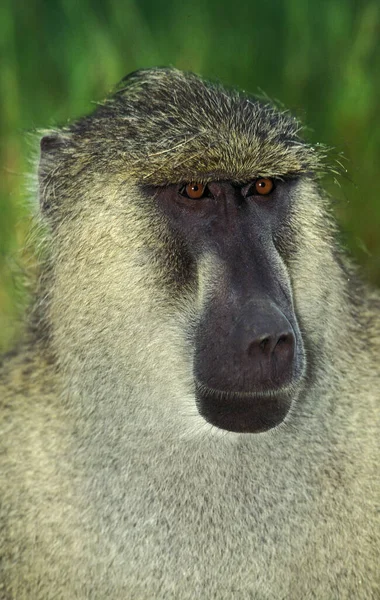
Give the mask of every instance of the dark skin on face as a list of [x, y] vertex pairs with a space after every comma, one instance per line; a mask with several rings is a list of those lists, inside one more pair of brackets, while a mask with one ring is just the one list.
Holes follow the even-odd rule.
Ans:
[[290, 209], [292, 193], [297, 184], [297, 180], [276, 180], [268, 178], [259, 178], [242, 185], [231, 182], [214, 182], [206, 184], [195, 182], [158, 188], [155, 195], [159, 210], [163, 212], [171, 228], [197, 264], [206, 256], [217, 263], [218, 274], [207, 286], [207, 298], [195, 336], [194, 375], [197, 405], [200, 414], [213, 425], [231, 431], [252, 433], [265, 431], [278, 425], [283, 421], [301, 384], [304, 368], [304, 356], [302, 340], [293, 306], [291, 289], [283, 259], [274, 241], [283, 227]]

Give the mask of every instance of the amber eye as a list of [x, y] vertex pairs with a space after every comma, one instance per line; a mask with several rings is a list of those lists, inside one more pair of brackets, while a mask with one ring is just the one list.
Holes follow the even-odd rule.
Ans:
[[255, 189], [258, 194], [263, 195], [267, 195], [273, 190], [274, 184], [272, 179], [268, 178], [260, 178], [256, 180], [255, 185]]
[[197, 199], [202, 198], [206, 190], [206, 186], [200, 183], [190, 183], [185, 186], [184, 191], [187, 196], [192, 199]]

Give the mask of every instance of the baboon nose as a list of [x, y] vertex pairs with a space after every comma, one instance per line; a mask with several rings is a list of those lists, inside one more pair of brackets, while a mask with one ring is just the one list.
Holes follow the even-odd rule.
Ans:
[[238, 326], [237, 336], [240, 340], [240, 348], [241, 364], [246, 378], [252, 381], [252, 385], [266, 388], [285, 384], [292, 379], [295, 360], [296, 338], [292, 326], [281, 310], [274, 306], [270, 306], [265, 308], [259, 307], [243, 319]]
[[289, 309], [289, 317], [274, 303], [265, 299], [261, 301], [250, 301], [241, 309], [233, 322], [218, 317], [217, 310], [209, 314], [205, 326], [199, 328], [195, 369], [197, 379], [212, 389], [235, 392], [248, 392], [259, 393], [263, 391], [275, 391], [284, 386], [288, 385], [299, 377], [302, 367], [297, 349], [298, 343], [298, 329], [294, 313]]

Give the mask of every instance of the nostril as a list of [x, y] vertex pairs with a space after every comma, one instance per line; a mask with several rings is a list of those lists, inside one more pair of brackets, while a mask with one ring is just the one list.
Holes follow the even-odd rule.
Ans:
[[269, 337], [266, 337], [262, 339], [259, 344], [259, 348], [263, 351], [266, 349], [270, 341]]
[[268, 357], [273, 354], [282, 355], [294, 347], [294, 337], [290, 332], [281, 334], [277, 338], [277, 334], [269, 334], [258, 337], [249, 344], [248, 351], [248, 356], [263, 355]]
[[287, 333], [283, 333], [278, 338], [275, 334], [273, 335], [266, 335], [257, 338], [250, 343], [248, 350], [248, 354], [251, 355], [258, 351], [263, 354], [269, 355], [276, 351], [280, 351], [288, 346], [292, 346], [293, 340], [292, 335]]
[[283, 334], [278, 338], [276, 346], [282, 345], [284, 344], [291, 343], [292, 341], [292, 336], [289, 334]]
[[295, 337], [291, 332], [282, 334], [278, 337], [277, 342], [273, 350], [273, 357], [275, 357], [278, 364], [283, 364], [283, 368], [287, 364], [291, 362], [293, 358], [295, 350]]

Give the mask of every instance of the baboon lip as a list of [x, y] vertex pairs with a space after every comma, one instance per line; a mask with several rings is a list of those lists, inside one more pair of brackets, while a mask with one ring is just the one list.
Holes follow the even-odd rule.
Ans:
[[291, 395], [294, 390], [295, 385], [279, 386], [273, 386], [273, 388], [269, 388], [262, 390], [239, 391], [231, 390], [224, 390], [211, 387], [203, 383], [197, 378], [195, 380], [196, 390], [204, 394], [233, 401], [238, 400], [251, 400], [267, 398], [273, 398], [286, 395]]
[[211, 424], [227, 431], [246, 433], [260, 433], [278, 426], [285, 418], [291, 406], [293, 398], [296, 394], [294, 387], [282, 388], [275, 390], [269, 390], [261, 392], [228, 392], [209, 388], [196, 380], [196, 402], [199, 413]]

